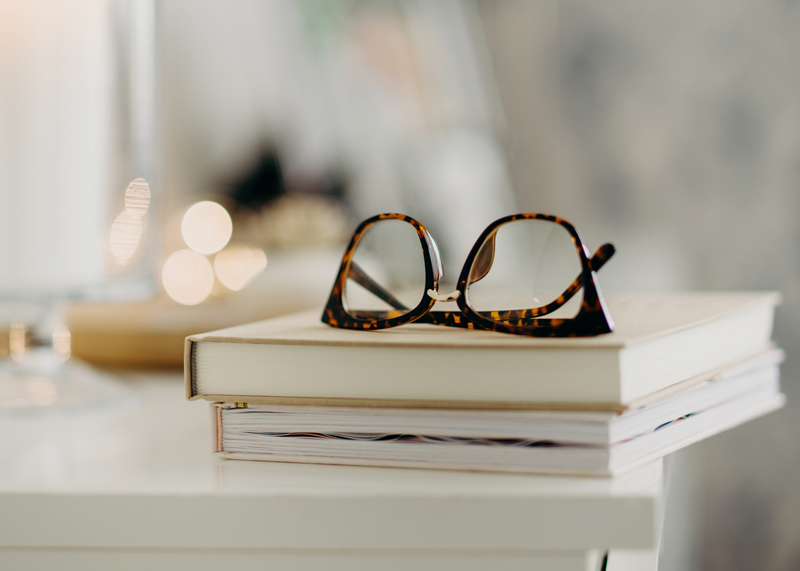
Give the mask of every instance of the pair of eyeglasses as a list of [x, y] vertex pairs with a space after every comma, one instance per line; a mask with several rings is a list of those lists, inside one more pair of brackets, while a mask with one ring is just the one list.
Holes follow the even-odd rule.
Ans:
[[[444, 295], [438, 291], [443, 274], [438, 246], [428, 231], [416, 218], [389, 212], [368, 218], [357, 227], [346, 250], [321, 321], [333, 327], [364, 330], [383, 329], [414, 322], [546, 337], [592, 336], [612, 332], [614, 325], [597, 282], [596, 273], [615, 253], [614, 245], [604, 244], [592, 255], [575, 227], [567, 221], [552, 215], [533, 213], [514, 214], [497, 220], [485, 229], [471, 250], [458, 279], [455, 290]], [[456, 302], [460, 311], [431, 311], [436, 302]]]

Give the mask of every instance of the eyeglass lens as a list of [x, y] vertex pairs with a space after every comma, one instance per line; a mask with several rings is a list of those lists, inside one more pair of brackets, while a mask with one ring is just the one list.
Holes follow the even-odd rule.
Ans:
[[422, 247], [415, 228], [405, 221], [388, 219], [379, 221], [368, 228], [357, 243], [347, 270], [343, 299], [347, 312], [353, 317], [363, 319], [386, 319], [402, 315], [418, 306], [425, 294], [425, 267]]
[[546, 313], [540, 316], [548, 318], [573, 318], [580, 309], [582, 295], [580, 291], [560, 307], [556, 300], [580, 277], [582, 268], [580, 257], [568, 231], [560, 224], [545, 220], [525, 219], [502, 224], [483, 244], [470, 269], [467, 293], [468, 304], [476, 311], [494, 319], [503, 320], [504, 316], [492, 316], [490, 312], [546, 308]]

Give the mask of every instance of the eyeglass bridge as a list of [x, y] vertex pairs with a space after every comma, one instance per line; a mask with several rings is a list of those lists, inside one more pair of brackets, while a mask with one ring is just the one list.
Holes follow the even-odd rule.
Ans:
[[433, 299], [437, 301], [444, 302], [451, 302], [457, 300], [459, 297], [461, 292], [457, 290], [445, 295], [440, 295], [436, 290], [432, 289], [427, 289], [427, 295]]

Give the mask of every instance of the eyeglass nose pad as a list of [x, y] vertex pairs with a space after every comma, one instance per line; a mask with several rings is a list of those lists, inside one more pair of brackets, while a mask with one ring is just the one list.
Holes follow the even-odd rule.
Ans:
[[495, 248], [496, 232], [489, 236], [480, 249], [470, 272], [469, 284], [476, 283], [485, 277], [491, 269], [495, 258]]
[[441, 256], [436, 242], [433, 237], [425, 230], [425, 237], [430, 247], [432, 258], [433, 269], [434, 273], [433, 280], [436, 287], [443, 277], [443, 268], [441, 260]]

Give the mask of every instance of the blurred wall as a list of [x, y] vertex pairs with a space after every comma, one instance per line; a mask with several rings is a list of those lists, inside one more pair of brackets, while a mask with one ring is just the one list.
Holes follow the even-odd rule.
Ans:
[[402, 212], [422, 219], [436, 236], [443, 253], [446, 278], [455, 279], [476, 236], [493, 220], [517, 209], [501, 147], [496, 139], [496, 127], [503, 120], [476, 4], [459, 0], [417, 1], [240, 0], [227, 4], [209, 0], [173, 0], [161, 4], [163, 63], [165, 185], [176, 209], [191, 196], [214, 191], [252, 167], [262, 148], [272, 147], [278, 152], [289, 190], [310, 188], [331, 173], [342, 181], [353, 224], [378, 212]]
[[798, 372], [800, 368], [800, 94], [800, 4], [796, 2], [718, 1], [513, 1], [503, 0], [479, 3], [509, 128], [505, 135], [512, 180], [524, 209], [561, 214], [581, 228], [591, 247], [612, 240], [619, 252], [600, 277], [605, 289], [776, 289], [785, 297], [777, 315], [776, 339], [788, 351], [782, 379], [789, 401], [787, 409], [696, 445], [678, 458], [678, 483], [685, 500], [669, 505], [686, 526], [683, 536], [665, 538], [668, 559], [661, 569], [800, 569], [800, 429]]

